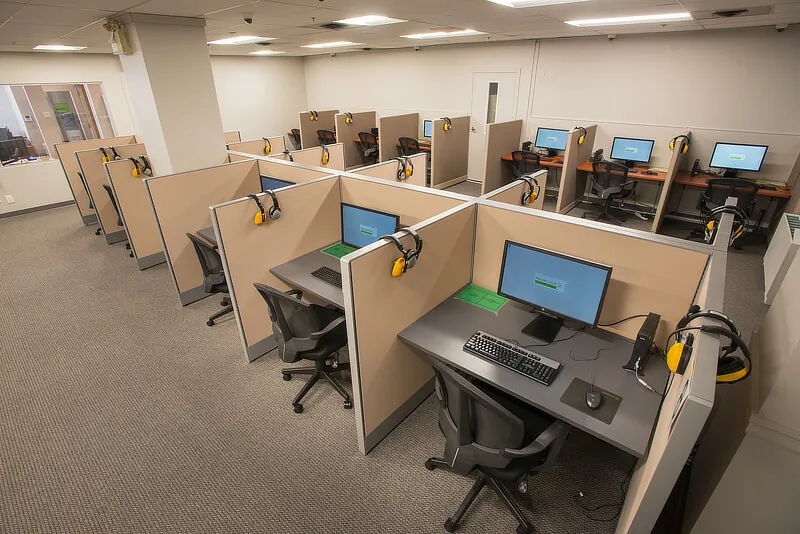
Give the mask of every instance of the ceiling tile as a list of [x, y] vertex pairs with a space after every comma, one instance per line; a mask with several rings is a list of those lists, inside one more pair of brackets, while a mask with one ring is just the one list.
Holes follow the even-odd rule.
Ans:
[[123, 11], [142, 2], [144, 0], [33, 0], [29, 4], [70, 8], [103, 10], [117, 12]]
[[44, 6], [36, 5], [28, 5], [14, 15], [12, 21], [16, 23], [79, 27], [96, 21], [105, 19], [114, 14], [114, 12], [89, 9], [73, 9], [61, 7]]
[[242, 0], [151, 0], [130, 10], [133, 12], [142, 13], [179, 16], [197, 17], [209, 12], [226, 9], [248, 3]]

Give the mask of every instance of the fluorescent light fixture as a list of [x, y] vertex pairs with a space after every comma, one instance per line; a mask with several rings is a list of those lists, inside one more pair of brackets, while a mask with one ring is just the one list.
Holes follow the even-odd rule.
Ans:
[[590, 0], [488, 0], [488, 1], [509, 7], [516, 8], [522, 8], [543, 6], [573, 3], [588, 1]]
[[275, 38], [266, 37], [248, 36], [235, 36], [237, 37], [232, 37], [220, 39], [213, 41], [208, 42], [209, 45], [235, 45], [252, 44], [260, 42], [267, 41], [275, 40]]
[[357, 43], [346, 41], [339, 41], [335, 42], [321, 43], [306, 45], [301, 46], [305, 48], [319, 49], [332, 48], [354, 46], [361, 45], [364, 43]]
[[284, 51], [266, 50], [259, 50], [261, 51], [256, 51], [248, 53], [251, 55], [260, 55], [264, 56], [269, 55], [274, 55], [286, 53]]
[[77, 51], [82, 50], [86, 48], [85, 46], [79, 46], [57, 45], [37, 45], [34, 50], [61, 51]]
[[464, 29], [466, 30], [450, 31], [451, 32], [441, 31], [406, 35], [400, 36], [402, 37], [412, 39], [433, 39], [457, 37], [479, 35], [487, 33], [470, 29]]
[[692, 20], [692, 15], [688, 12], [681, 12], [677, 13], [631, 16], [616, 17], [593, 19], [566, 21], [567, 24], [579, 27], [604, 26], [609, 26], [629, 24], [658, 23]]
[[375, 26], [399, 23], [408, 21], [402, 19], [398, 19], [376, 15], [369, 15], [334, 21], [334, 23], [357, 26]]

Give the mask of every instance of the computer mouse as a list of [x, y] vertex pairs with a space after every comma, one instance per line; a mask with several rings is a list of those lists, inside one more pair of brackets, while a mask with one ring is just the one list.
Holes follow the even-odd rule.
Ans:
[[587, 390], [585, 396], [585, 400], [587, 405], [590, 409], [595, 410], [599, 408], [602, 403], [602, 396], [599, 392], [592, 390]]

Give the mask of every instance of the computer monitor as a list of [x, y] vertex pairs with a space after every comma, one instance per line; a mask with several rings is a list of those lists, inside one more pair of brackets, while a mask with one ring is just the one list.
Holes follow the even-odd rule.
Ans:
[[623, 160], [628, 168], [634, 168], [635, 163], [645, 163], [649, 162], [655, 141], [653, 140], [616, 137], [613, 140], [610, 159]]
[[548, 155], [552, 157], [556, 155], [556, 151], [565, 151], [567, 146], [568, 130], [543, 128], [538, 128], [534, 144], [539, 148], [543, 148], [548, 150]]
[[725, 169], [725, 177], [731, 178], [736, 177], [737, 173], [742, 170], [747, 171], [759, 172], [768, 149], [767, 145], [749, 145], [733, 143], [724, 143], [716, 142], [709, 166], [712, 167]]
[[507, 240], [505, 244], [498, 289], [498, 294], [521, 303], [530, 305], [540, 312], [536, 318], [522, 330], [523, 333], [550, 343], [555, 339], [565, 319], [571, 319], [594, 327], [597, 323], [613, 268], [586, 260]]
[[262, 192], [269, 190], [275, 190], [292, 185], [295, 183], [287, 181], [261, 175], [260, 178], [261, 184], [261, 188]]
[[423, 136], [426, 138], [430, 138], [432, 137], [433, 125], [433, 121], [431, 120], [424, 120], [423, 125]]
[[341, 207], [342, 233], [342, 243], [357, 248], [366, 246], [378, 240], [382, 235], [391, 235], [397, 231], [399, 223], [399, 216], [348, 204], [342, 202]]

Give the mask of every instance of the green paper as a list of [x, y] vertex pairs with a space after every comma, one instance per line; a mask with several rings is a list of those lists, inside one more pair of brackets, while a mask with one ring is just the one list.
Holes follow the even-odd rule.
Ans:
[[331, 256], [336, 258], [340, 258], [358, 249], [342, 243], [337, 243], [326, 248], [322, 250], [323, 253]]
[[53, 104], [54, 111], [59, 114], [68, 113], [70, 112], [69, 105], [67, 104], [60, 104], [56, 103], [58, 104]]
[[458, 299], [478, 307], [494, 313], [497, 313], [509, 300], [489, 290], [472, 284], [457, 295]]

